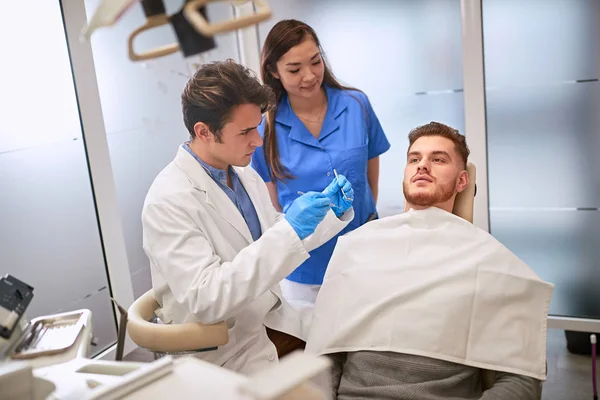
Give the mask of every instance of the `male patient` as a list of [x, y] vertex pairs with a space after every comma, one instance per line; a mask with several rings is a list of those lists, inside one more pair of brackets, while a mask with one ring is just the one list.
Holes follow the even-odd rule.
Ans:
[[[409, 148], [403, 184], [407, 213], [374, 221], [341, 238], [334, 252], [315, 306], [311, 332], [307, 342], [307, 352], [326, 354], [333, 360], [333, 397], [339, 399], [512, 399], [537, 399], [541, 381], [545, 379], [546, 321], [553, 285], [540, 280], [534, 272], [490, 235], [452, 213], [455, 198], [469, 183], [466, 165], [469, 152], [464, 135], [441, 123], [432, 122], [415, 129], [409, 134]], [[483, 382], [490, 372], [496, 374], [491, 383]]]

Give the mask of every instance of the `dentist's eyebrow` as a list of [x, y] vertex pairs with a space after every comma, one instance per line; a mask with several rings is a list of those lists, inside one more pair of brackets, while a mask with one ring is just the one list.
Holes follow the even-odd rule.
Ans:
[[257, 126], [246, 128], [241, 130], [240, 133], [245, 134], [243, 133], [247, 133], [257, 128], [258, 124]]

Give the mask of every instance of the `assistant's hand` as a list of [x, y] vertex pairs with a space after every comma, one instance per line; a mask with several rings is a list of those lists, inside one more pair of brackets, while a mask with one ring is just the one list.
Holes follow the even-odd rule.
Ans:
[[312, 234], [318, 225], [324, 218], [331, 207], [329, 197], [322, 193], [316, 192], [308, 192], [297, 198], [290, 206], [285, 214], [285, 218], [295, 231], [301, 240]]
[[[337, 175], [323, 192], [334, 206], [332, 208], [336, 215], [339, 217], [352, 206], [354, 196], [354, 192], [351, 184], [344, 175]], [[346, 198], [342, 192], [342, 188], [346, 195]]]

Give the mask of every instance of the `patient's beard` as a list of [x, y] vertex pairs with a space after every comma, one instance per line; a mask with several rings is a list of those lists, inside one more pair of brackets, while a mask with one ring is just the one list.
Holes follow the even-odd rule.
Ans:
[[430, 207], [448, 201], [455, 193], [455, 187], [452, 183], [442, 184], [438, 184], [435, 191], [432, 193], [424, 193], [420, 192], [416, 193], [411, 193], [408, 185], [403, 181], [403, 190], [406, 202], [412, 205], [420, 207]]

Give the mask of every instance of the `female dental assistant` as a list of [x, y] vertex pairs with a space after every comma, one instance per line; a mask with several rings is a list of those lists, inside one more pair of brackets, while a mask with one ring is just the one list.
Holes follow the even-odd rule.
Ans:
[[[266, 117], [258, 128], [264, 138], [264, 146], [253, 154], [252, 165], [267, 183], [274, 205], [285, 212], [301, 192], [316, 190], [330, 180], [336, 172], [345, 175], [353, 185], [355, 218], [340, 234], [350, 231], [377, 217], [376, 210], [379, 170], [379, 156], [391, 147], [366, 95], [360, 91], [345, 87], [339, 84], [325, 63], [317, 35], [311, 27], [299, 21], [285, 20], [275, 25], [266, 38], [261, 57], [261, 75], [264, 83], [272, 87], [277, 96], [276, 109], [267, 113]], [[284, 296], [293, 306], [309, 308], [313, 305], [338, 237], [311, 252], [311, 257], [287, 277], [281, 284]]]
[[[179, 148], [174, 160], [159, 173], [148, 192], [142, 213], [143, 246], [150, 262], [153, 290], [160, 307], [156, 312], [163, 322], [177, 324], [191, 322], [210, 324], [225, 321], [229, 329], [229, 343], [213, 351], [199, 352], [197, 358], [243, 373], [253, 373], [278, 361], [275, 335], [269, 337], [266, 327], [302, 339], [306, 334], [302, 318], [283, 298], [278, 283], [309, 256], [309, 251], [327, 241], [345, 227], [353, 217], [351, 202], [343, 199], [342, 190], [353, 195], [352, 187], [343, 176], [332, 180], [317, 192], [309, 192], [299, 197], [288, 209], [285, 215], [278, 213], [272, 205], [265, 184], [249, 165], [252, 153], [263, 144], [256, 128], [262, 118], [262, 114], [273, 103], [270, 88], [261, 85], [246, 68], [231, 61], [203, 64], [188, 82], [182, 94], [182, 103], [184, 122], [191, 138]], [[337, 216], [331, 211], [332, 207], [338, 210]]]

